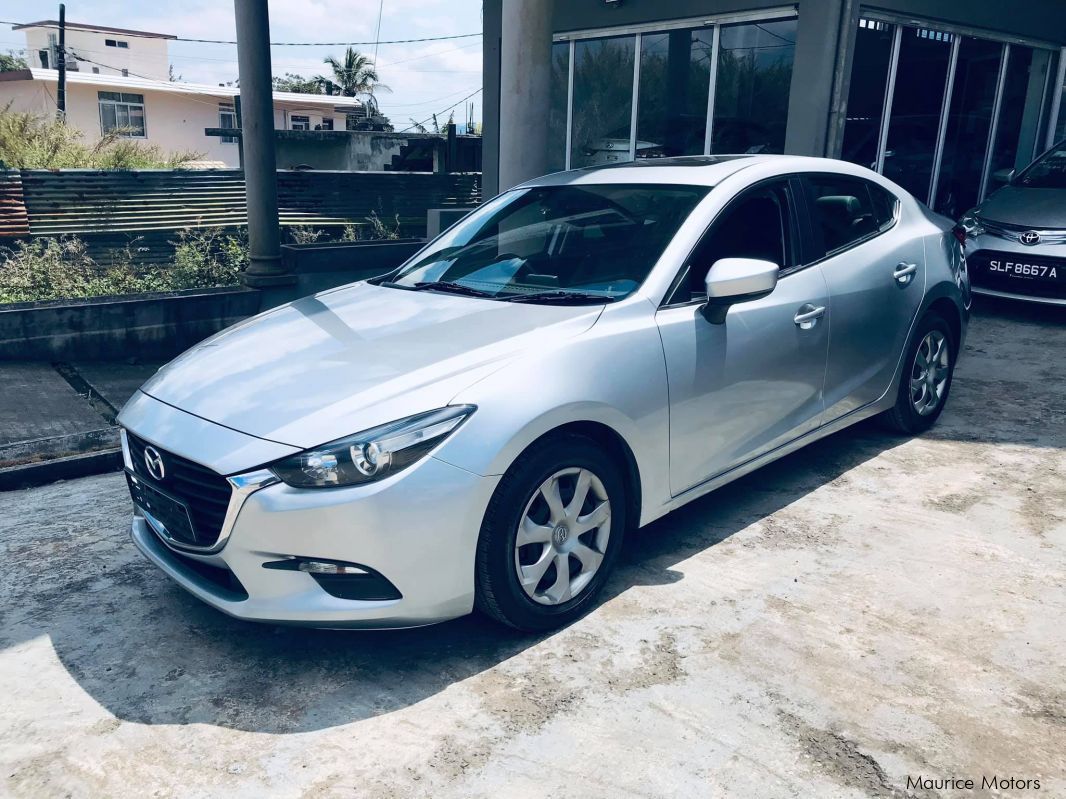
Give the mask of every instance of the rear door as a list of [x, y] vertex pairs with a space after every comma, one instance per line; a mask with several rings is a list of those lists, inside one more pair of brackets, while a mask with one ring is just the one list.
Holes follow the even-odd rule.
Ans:
[[[695, 249], [656, 316], [667, 365], [670, 409], [670, 485], [674, 496], [818, 427], [822, 414], [822, 392], [829, 338], [828, 291], [819, 266], [806, 266], [797, 215], [798, 195], [803, 190], [798, 181], [780, 178], [747, 189], [723, 209]], [[700, 313], [705, 301], [704, 278], [712, 263], [724, 257], [747, 257], [773, 261], [782, 267], [776, 288], [767, 297], [731, 306], [723, 324], [712, 324]]]
[[899, 202], [894, 195], [874, 183], [856, 177], [832, 174], [810, 174], [805, 177], [808, 212], [813, 242], [823, 257], [820, 263], [829, 290], [833, 318], [825, 385], [825, 419], [827, 423], [880, 398], [888, 389], [913, 320], [921, 303], [926, 282], [923, 238], [907, 235], [899, 218]]

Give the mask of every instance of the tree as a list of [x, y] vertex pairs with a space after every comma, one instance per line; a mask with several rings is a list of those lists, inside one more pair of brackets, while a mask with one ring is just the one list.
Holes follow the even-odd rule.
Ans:
[[[343, 62], [330, 55], [323, 62], [330, 67], [333, 74], [332, 81], [339, 95], [351, 97], [366, 95], [370, 106], [376, 105], [373, 101], [374, 92], [378, 90], [391, 91], [385, 84], [380, 83], [378, 74], [371, 58], [349, 47], [346, 51]], [[318, 80], [324, 85], [329, 79], [319, 75]]]
[[26, 59], [12, 51], [5, 54], [0, 54], [0, 72], [24, 70], [29, 68]]
[[306, 77], [291, 73], [285, 73], [284, 77], [272, 77], [272, 86], [275, 91], [309, 94], [325, 94], [325, 79], [320, 77]]

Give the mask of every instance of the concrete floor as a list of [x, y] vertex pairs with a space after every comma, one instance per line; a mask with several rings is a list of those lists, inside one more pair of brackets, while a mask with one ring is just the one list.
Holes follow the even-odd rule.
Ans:
[[[602, 605], [575, 625], [549, 636], [522, 638], [474, 617], [423, 630], [370, 633], [315, 632], [247, 625], [222, 616], [184, 594], [140, 558], [127, 539], [128, 501], [121, 476], [107, 475], [0, 496], [0, 792], [11, 795], [292, 796], [611, 796], [1065, 796], [1066, 785], [1066, 314], [995, 307], [975, 320], [946, 414], [931, 434], [912, 440], [889, 437], [869, 423], [836, 435], [683, 509], [633, 537]], [[1041, 790], [999, 789], [956, 793], [906, 784], [908, 779], [1039, 779]]]

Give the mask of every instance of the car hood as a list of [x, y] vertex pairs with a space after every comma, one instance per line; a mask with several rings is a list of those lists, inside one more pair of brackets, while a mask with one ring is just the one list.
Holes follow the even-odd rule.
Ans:
[[300, 448], [308, 448], [386, 422], [446, 405], [457, 393], [532, 347], [548, 347], [589, 329], [602, 311], [602, 306], [557, 306], [511, 303], [421, 291], [413, 292], [361, 283], [294, 301], [238, 324], [196, 346], [160, 370], [140, 390], [154, 398], [205, 419], [251, 435]]
[[1066, 189], [1027, 188], [1012, 185], [1003, 187], [990, 196], [977, 210], [978, 216], [989, 221], [1042, 229], [1066, 228]]

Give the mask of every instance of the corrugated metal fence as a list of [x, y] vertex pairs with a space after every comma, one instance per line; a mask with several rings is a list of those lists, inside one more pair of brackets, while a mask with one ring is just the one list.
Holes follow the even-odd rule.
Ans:
[[[27, 232], [35, 236], [72, 234], [165, 231], [201, 226], [237, 226], [246, 224], [244, 174], [239, 170], [162, 170], [128, 171], [68, 170], [25, 170], [0, 173], [0, 235], [18, 235]], [[462, 207], [477, 203], [480, 198], [480, 174], [391, 173], [307, 171], [278, 173], [280, 224], [322, 227], [362, 221], [372, 212], [391, 221], [397, 214], [404, 225], [425, 225], [426, 210], [433, 207]]]
[[[187, 228], [208, 227], [234, 228], [247, 224], [243, 173], [239, 170], [162, 170], [124, 171], [72, 170], [0, 171], [0, 247], [8, 237], [77, 235], [85, 240], [92, 255], [106, 262], [108, 252], [130, 246], [138, 248], [140, 262], [164, 262], [171, 257], [176, 231]], [[317, 228], [340, 227], [350, 222], [364, 226], [372, 211], [391, 226], [398, 215], [404, 235], [424, 235], [428, 208], [468, 207], [480, 201], [481, 174], [450, 174], [386, 172], [278, 171], [279, 215], [281, 225], [305, 225]]]

